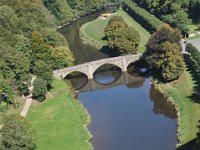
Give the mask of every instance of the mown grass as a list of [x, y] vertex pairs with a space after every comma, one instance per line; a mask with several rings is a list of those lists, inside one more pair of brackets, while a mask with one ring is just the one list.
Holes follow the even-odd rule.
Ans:
[[91, 137], [88, 131], [86, 126], [89, 122], [89, 118], [86, 111], [80, 103], [80, 102], [74, 99], [72, 95], [68, 85], [63, 81], [57, 80], [53, 80], [53, 88], [51, 91], [51, 95], [48, 99], [41, 103], [35, 103], [32, 105], [27, 117], [36, 133], [35, 132], [36, 143], [39, 150], [91, 150], [92, 148], [88, 141]]
[[[91, 22], [89, 22], [83, 25], [80, 30], [80, 34], [82, 39], [87, 43], [97, 48], [100, 48], [107, 44], [107, 41], [103, 39], [104, 35], [104, 30], [108, 22], [108, 20], [113, 16], [111, 16], [106, 19], [97, 18], [97, 19]], [[122, 10], [118, 10], [114, 15], [123, 17], [124, 21], [131, 27], [133, 27], [139, 32], [141, 40], [139, 48], [139, 52], [144, 52], [145, 50], [145, 45], [147, 42], [150, 36], [149, 32], [145, 29], [143, 27], [124, 11]]]
[[192, 95], [196, 92], [195, 89], [197, 85], [198, 84], [196, 80], [197, 80], [193, 73], [193, 72], [190, 67], [186, 66], [187, 70], [185, 71], [184, 72], [177, 82], [173, 82], [165, 84], [159, 83], [158, 85], [160, 89], [165, 95], [169, 97], [169, 100], [177, 106], [179, 111], [179, 119], [178, 124], [179, 122], [178, 134], [180, 142], [180, 145], [183, 145], [191, 141], [196, 138], [198, 130], [198, 123], [200, 119], [200, 104], [193, 99]]
[[200, 38], [200, 35], [199, 35], [192, 37], [186, 39], [188, 40], [192, 40]]

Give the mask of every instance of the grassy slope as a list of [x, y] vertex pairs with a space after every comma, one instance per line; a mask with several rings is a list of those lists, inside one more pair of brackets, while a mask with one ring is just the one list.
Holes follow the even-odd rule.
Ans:
[[[98, 48], [101, 48], [102, 46], [107, 44], [107, 42], [101, 38], [105, 37], [104, 36], [104, 29], [106, 26], [109, 19], [103, 20], [99, 18], [91, 22], [87, 23], [82, 26], [80, 31], [82, 39], [86, 42]], [[145, 50], [145, 45], [147, 42], [150, 36], [149, 32], [146, 30], [138, 23], [124, 11], [123, 10], [119, 10], [115, 15], [123, 17], [124, 21], [131, 27], [133, 27], [138, 31], [139, 31], [141, 39], [141, 43], [140, 46], [139, 51], [142, 52]], [[110, 16], [109, 18], [111, 18]]]
[[180, 138], [182, 141], [181, 145], [186, 143], [192, 140], [196, 137], [196, 133], [198, 132], [198, 120], [200, 120], [200, 104], [193, 102], [190, 97], [193, 94], [196, 83], [195, 81], [192, 73], [188, 71], [185, 71], [178, 81], [177, 83], [159, 84], [160, 88], [170, 97], [170, 99], [178, 105], [180, 109], [180, 120], [179, 134]]
[[83, 106], [71, 96], [69, 88], [65, 82], [57, 80], [53, 80], [53, 89], [51, 92], [52, 96], [42, 103], [40, 104], [36, 103], [32, 105], [27, 117], [31, 124], [34, 129], [36, 129], [36, 135], [37, 145], [39, 150], [65, 150], [63, 149], [72, 150], [88, 150], [92, 149], [91, 145], [88, 142], [89, 138], [91, 137], [85, 125], [90, 121]]

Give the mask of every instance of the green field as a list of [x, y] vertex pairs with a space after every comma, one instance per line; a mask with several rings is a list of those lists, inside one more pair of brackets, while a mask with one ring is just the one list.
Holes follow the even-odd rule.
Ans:
[[166, 84], [159, 84], [159, 88], [160, 87], [162, 92], [170, 98], [172, 102], [176, 104], [179, 108], [180, 113], [179, 122], [179, 138], [181, 141], [181, 145], [183, 145], [191, 141], [196, 138], [196, 134], [198, 131], [198, 122], [200, 119], [200, 104], [193, 101], [191, 97], [195, 90], [196, 86], [198, 86], [194, 72], [190, 70], [188, 70], [183, 73], [179, 80], [175, 83], [174, 82]]
[[36, 131], [35, 136], [38, 150], [65, 150], [63, 149], [70, 150], [91, 150], [92, 148], [91, 143], [90, 145], [88, 141], [91, 136], [87, 130], [86, 125], [90, 121], [86, 111], [80, 103], [79, 101], [75, 100], [72, 96], [68, 86], [64, 81], [54, 80], [53, 83], [53, 88], [50, 95], [48, 99], [41, 103], [35, 103], [32, 105], [27, 117], [30, 122], [32, 126]]
[[[107, 41], [105, 40], [103, 40], [104, 34], [104, 29], [106, 26], [108, 22], [108, 20], [112, 17], [110, 17], [104, 20], [100, 18], [98, 18], [95, 20], [91, 22], [85, 24], [81, 27], [80, 32], [81, 38], [87, 43], [97, 48], [101, 48], [102, 46], [107, 45]], [[114, 15], [123, 17], [124, 21], [131, 27], [133, 27], [138, 31], [140, 35], [141, 41], [139, 49], [139, 52], [144, 52], [145, 48], [145, 44], [146, 44], [150, 36], [149, 32], [146, 30], [138, 23], [124, 11], [123, 10], [119, 10]]]

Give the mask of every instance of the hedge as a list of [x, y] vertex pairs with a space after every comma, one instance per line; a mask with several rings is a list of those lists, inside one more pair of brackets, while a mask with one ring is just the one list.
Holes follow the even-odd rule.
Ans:
[[147, 30], [151, 33], [156, 32], [159, 27], [163, 24], [165, 23], [163, 22], [159, 19], [144, 9], [139, 7], [138, 5], [131, 0], [124, 0], [123, 3], [123, 9], [138, 22]]
[[195, 67], [198, 74], [200, 75], [200, 51], [194, 46], [190, 43], [189, 42], [186, 46], [186, 50], [190, 55], [190, 57], [193, 62], [194, 67]]

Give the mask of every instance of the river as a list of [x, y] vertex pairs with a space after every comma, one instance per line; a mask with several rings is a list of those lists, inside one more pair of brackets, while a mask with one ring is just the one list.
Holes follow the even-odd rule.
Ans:
[[[91, 122], [88, 127], [93, 136], [90, 142], [91, 142], [95, 150], [175, 150], [176, 144], [178, 143], [176, 134], [177, 128], [177, 121], [174, 108], [168, 104], [163, 96], [151, 86], [149, 77], [139, 75], [135, 72], [129, 70], [128, 73], [123, 73], [118, 69], [113, 69], [113, 66], [104, 66], [94, 74], [94, 79], [87, 81], [87, 79], [84, 75], [80, 75], [75, 78], [70, 79], [71, 82], [77, 90], [77, 97], [87, 110], [91, 116]], [[59, 30], [65, 37], [69, 44], [70, 48], [74, 53], [77, 64], [108, 57], [108, 56], [99, 50], [91, 47], [80, 40], [79, 33], [80, 26], [86, 22], [94, 20], [98, 15], [98, 13], [83, 17], [69, 25], [65, 26]], [[103, 68], [108, 68], [112, 68], [110, 71]], [[130, 66], [132, 69], [134, 66]]]

